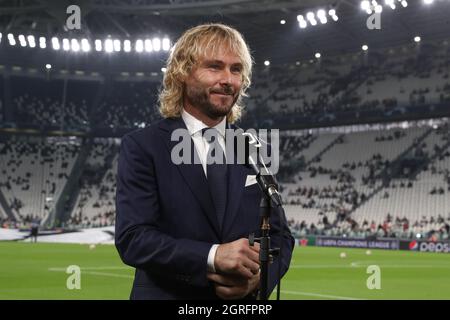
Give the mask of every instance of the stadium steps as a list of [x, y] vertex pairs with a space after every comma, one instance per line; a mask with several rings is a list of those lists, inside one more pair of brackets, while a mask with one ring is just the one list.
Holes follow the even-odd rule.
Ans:
[[321, 156], [331, 149], [339, 140], [345, 136], [345, 134], [342, 134], [338, 136], [329, 144], [317, 154], [313, 157], [307, 162], [305, 167], [307, 167], [313, 163], [317, 161], [317, 159], [321, 158]]
[[[114, 160], [119, 152], [118, 145], [110, 148], [108, 153], [105, 155], [104, 160], [105, 158], [104, 166], [96, 170], [95, 179], [94, 183], [99, 189], [107, 174], [110, 169], [112, 168]], [[83, 188], [77, 188], [76, 192], [73, 193], [73, 197], [71, 198], [69, 203], [66, 208], [64, 220], [61, 221], [65, 222], [66, 221], [76, 214], [80, 200], [81, 195], [82, 197]], [[89, 175], [88, 171], [93, 169], [89, 165], [89, 155], [84, 164], [79, 177], [77, 186], [84, 185], [83, 181], [83, 177]], [[94, 149], [93, 145], [92, 151]], [[91, 179], [91, 184], [93, 181]]]
[[3, 193], [0, 188], [0, 210], [2, 210], [6, 215], [9, 219], [16, 221], [16, 218], [9, 205]]
[[44, 225], [48, 225], [52, 226], [59, 225], [70, 217], [72, 210], [71, 206], [73, 206], [76, 199], [77, 199], [80, 187], [78, 183], [80, 177], [83, 171], [82, 168], [84, 167], [93, 146], [92, 140], [88, 140], [86, 144], [82, 148], [74, 165], [67, 181], [62, 192], [57, 200], [55, 206], [43, 223]]
[[416, 172], [416, 176], [422, 172], [425, 168], [432, 164], [437, 160], [439, 159], [439, 157], [443, 155], [450, 147], [450, 141], [449, 141], [441, 147], [440, 148], [440, 152], [433, 154], [433, 156], [432, 157], [428, 157], [426, 161], [423, 163], [421, 165], [417, 170]]
[[413, 143], [396, 158], [391, 162], [389, 166], [379, 173], [376, 178], [378, 179], [382, 179], [384, 182], [377, 187], [368, 195], [364, 201], [360, 203], [350, 210], [350, 215], [363, 205], [369, 201], [382, 190], [387, 186], [389, 186], [391, 182], [391, 178], [388, 174], [388, 170], [393, 167], [394, 167], [401, 161], [414, 149], [416, 145], [421, 143], [433, 132], [433, 128], [429, 128], [423, 135], [419, 137], [415, 143]]
[[[330, 90], [331, 94], [336, 96], [342, 91], [341, 97], [335, 102], [336, 105], [344, 103], [348, 98], [352, 96], [353, 92], [354, 94], [360, 86], [365, 83], [370, 76], [370, 68], [365, 66], [361, 66], [342, 77], [337, 79]], [[343, 88], [342, 83], [345, 83], [348, 82], [348, 85]]]

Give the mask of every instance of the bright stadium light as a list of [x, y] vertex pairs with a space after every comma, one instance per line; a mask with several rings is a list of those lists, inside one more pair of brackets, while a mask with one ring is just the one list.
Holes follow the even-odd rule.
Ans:
[[363, 45], [362, 48], [363, 51], [367, 51], [368, 50], [368, 46], [367, 45]]
[[32, 48], [36, 47], [35, 37], [32, 35], [28, 35], [27, 38], [29, 46]]
[[26, 46], [26, 43], [24, 35], [23, 36], [22, 34], [18, 36], [18, 40], [19, 40], [21, 46], [24, 47]]
[[80, 46], [78, 40], [76, 39], [71, 39], [71, 50], [75, 52], [78, 52], [80, 50]]
[[168, 38], [164, 38], [162, 41], [162, 49], [165, 51], [169, 51], [170, 49], [170, 39]]
[[323, 9], [321, 9], [317, 11], [317, 16], [318, 18], [325, 17], [326, 13]]
[[152, 42], [150, 39], [146, 39], [144, 42], [145, 50], [147, 52], [151, 52], [153, 51]]
[[318, 51], [316, 54], [315, 52], [315, 58], [319, 59], [320, 57], [321, 59], [321, 55]]
[[336, 10], [334, 9], [330, 9], [328, 12], [328, 13], [331, 17], [333, 20], [334, 21], [338, 21], [338, 17], [336, 13]]
[[154, 38], [152, 41], [152, 43], [154, 51], [159, 52], [161, 49], [161, 40], [158, 38]]
[[320, 22], [322, 23], [320, 24], [326, 24], [327, 22], [326, 14], [325, 10], [321, 9], [317, 11], [317, 17], [318, 17]]
[[62, 42], [63, 44], [63, 50], [65, 51], [69, 51], [70, 49], [70, 44], [68, 39], [66, 38], [64, 38]]
[[130, 52], [131, 50], [131, 44], [130, 40], [124, 40], [123, 47], [125, 52]]
[[162, 67], [161, 70], [164, 74], [167, 70], [165, 67]]
[[39, 45], [41, 49], [45, 49], [46, 47], [46, 38], [44, 37], [40, 37], [39, 40]]
[[304, 20], [300, 21], [299, 24], [300, 28], [304, 29], [305, 28], [307, 27], [307, 22]]
[[269, 66], [270, 65], [270, 61], [269, 60], [265, 60], [264, 63], [265, 66]]
[[401, 1], [401, 5], [405, 8], [408, 6], [408, 2], [406, 0], [402, 0], [404, 1]]
[[317, 25], [317, 21], [314, 19], [313, 18], [310, 22], [312, 26], [316, 26]]
[[7, 37], [8, 37], [9, 44], [12, 46], [15, 46], [16, 44], [16, 42], [14, 38], [13, 34], [9, 33]]
[[105, 51], [109, 53], [113, 52], [113, 43], [112, 39], [106, 39], [104, 44], [105, 50]]
[[414, 36], [414, 40], [417, 44], [418, 43], [421, 41], [421, 37], [420, 36], [416, 36], [415, 38]]
[[96, 39], [95, 42], [95, 49], [97, 52], [102, 51], [102, 41], [98, 39]]
[[138, 39], [135, 44], [135, 48], [136, 52], [141, 53], [139, 52], [143, 52], [143, 48], [144, 48], [143, 44], [143, 40], [139, 39]]
[[369, 10], [370, 8], [370, 2], [367, 0], [365, 0], [361, 2], [361, 9], [365, 11]]
[[52, 68], [51, 64], [46, 64], [45, 66], [47, 70], [51, 69]]
[[306, 15], [307, 19], [310, 20], [310, 21], [315, 19], [315, 16], [313, 12], [308, 12]]
[[424, 0], [424, 2], [423, 0], [424, 4], [429, 5], [433, 3], [435, 1], [433, 0]]
[[85, 38], [84, 37], [81, 41], [81, 48], [83, 52], [88, 52], [92, 49], [91, 48], [89, 41]]
[[297, 15], [297, 20], [300, 22], [305, 20], [303, 16], [304, 15]]
[[120, 40], [116, 39], [113, 42], [114, 51], [118, 52], [121, 51], [121, 44]]
[[60, 48], [60, 44], [58, 38], [54, 37], [52, 39], [52, 48], [55, 50], [59, 50]]
[[282, 19], [281, 21], [280, 19], [280, 24], [284, 25], [285, 23], [286, 25], [286, 20]]

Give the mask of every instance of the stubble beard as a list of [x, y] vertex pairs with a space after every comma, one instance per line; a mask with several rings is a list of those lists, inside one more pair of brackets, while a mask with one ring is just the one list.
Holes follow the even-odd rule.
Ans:
[[186, 97], [189, 104], [194, 107], [198, 109], [207, 116], [212, 119], [218, 119], [228, 115], [238, 98], [237, 94], [234, 96], [232, 102], [228, 105], [217, 105], [211, 102], [210, 95], [207, 89], [200, 88], [196, 87], [187, 87], [186, 90]]

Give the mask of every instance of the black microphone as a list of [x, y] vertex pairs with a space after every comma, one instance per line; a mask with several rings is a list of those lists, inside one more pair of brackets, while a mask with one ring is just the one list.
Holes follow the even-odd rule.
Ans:
[[262, 145], [260, 141], [256, 136], [252, 134], [247, 132], [243, 132], [242, 134], [245, 138], [246, 154], [247, 160], [248, 160], [246, 164], [255, 172], [257, 181], [261, 189], [273, 202], [277, 207], [282, 206], [282, 200], [281, 195], [278, 190], [278, 185], [274, 176], [267, 167], [258, 150]]

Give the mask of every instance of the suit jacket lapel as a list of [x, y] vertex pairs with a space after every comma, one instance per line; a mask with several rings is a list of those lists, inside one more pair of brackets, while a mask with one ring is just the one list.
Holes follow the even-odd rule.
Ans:
[[[194, 164], [184, 164], [176, 165], [191, 191], [200, 204], [219, 239], [220, 239], [220, 229], [218, 219], [209, 189], [208, 184], [202, 165], [193, 163]], [[182, 128], [187, 129], [182, 118], [170, 118], [160, 122], [160, 127], [164, 133], [164, 140], [167, 148], [170, 154], [174, 146], [180, 142], [177, 141], [171, 141], [171, 134], [176, 129]], [[192, 155], [196, 154], [195, 144], [191, 138], [191, 153]]]

